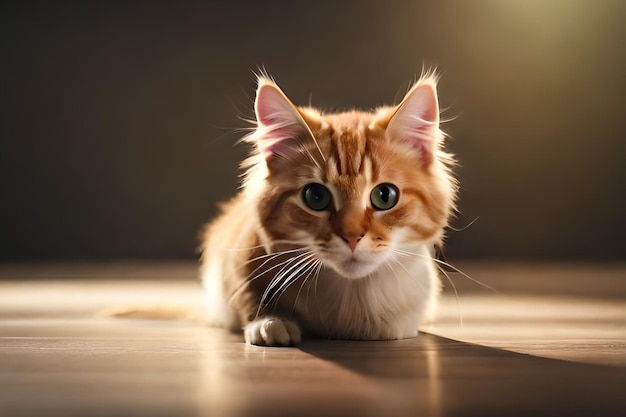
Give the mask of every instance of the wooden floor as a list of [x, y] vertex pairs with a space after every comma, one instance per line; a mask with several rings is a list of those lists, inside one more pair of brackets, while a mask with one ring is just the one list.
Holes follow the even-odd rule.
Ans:
[[558, 265], [466, 264], [461, 268], [474, 278], [496, 288], [497, 292], [486, 290], [458, 274], [450, 275], [459, 292], [458, 299], [449, 284], [443, 297], [438, 320], [416, 339], [388, 342], [359, 342], [307, 340], [299, 348], [267, 348], [244, 345], [241, 336], [188, 321], [110, 319], [96, 314], [106, 308], [123, 305], [201, 305], [201, 294], [194, 263], [125, 264], [0, 265], [0, 416], [415, 416], [626, 416], [626, 266]]

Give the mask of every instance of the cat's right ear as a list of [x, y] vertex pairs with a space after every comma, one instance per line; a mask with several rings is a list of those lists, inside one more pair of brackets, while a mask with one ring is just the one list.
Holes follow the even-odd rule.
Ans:
[[289, 159], [302, 151], [302, 141], [313, 137], [309, 127], [296, 107], [287, 97], [274, 82], [266, 78], [260, 78], [255, 101], [255, 110], [257, 122], [257, 129], [256, 140], [258, 148], [266, 160], [270, 159], [275, 156], [280, 156]]
[[386, 120], [386, 135], [390, 141], [400, 141], [410, 144], [413, 149], [418, 154], [423, 166], [428, 166], [433, 162], [438, 147], [442, 139], [442, 133], [439, 129], [439, 108], [436, 87], [436, 76], [430, 75], [419, 80], [407, 94], [399, 105], [390, 113], [391, 118]]

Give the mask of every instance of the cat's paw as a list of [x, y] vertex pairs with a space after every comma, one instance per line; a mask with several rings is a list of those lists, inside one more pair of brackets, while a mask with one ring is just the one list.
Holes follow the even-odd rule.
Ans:
[[244, 336], [247, 343], [255, 345], [274, 346], [287, 346], [299, 344], [301, 340], [301, 334], [299, 326], [295, 322], [274, 317], [266, 317], [255, 320], [244, 327]]

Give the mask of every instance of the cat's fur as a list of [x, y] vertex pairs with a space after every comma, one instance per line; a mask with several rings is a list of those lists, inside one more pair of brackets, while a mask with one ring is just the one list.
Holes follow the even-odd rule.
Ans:
[[[416, 83], [397, 106], [380, 108], [372, 112], [353, 111], [327, 115], [312, 108], [295, 106], [269, 77], [259, 77], [255, 104], [256, 128], [246, 139], [254, 148], [251, 157], [243, 163], [244, 181], [240, 193], [222, 207], [222, 214], [205, 229], [202, 247], [202, 275], [206, 296], [206, 312], [210, 323], [244, 332], [246, 342], [259, 345], [287, 345], [299, 343], [302, 333], [329, 338], [372, 340], [405, 338], [417, 336], [419, 324], [433, 311], [440, 288], [437, 269], [432, 259], [434, 246], [441, 243], [444, 229], [453, 210], [457, 186], [450, 173], [451, 156], [442, 150], [443, 134], [439, 127], [439, 112], [435, 75], [427, 74]], [[333, 200], [327, 210], [311, 210], [304, 201], [303, 188], [312, 183], [323, 184], [330, 192]], [[397, 204], [389, 210], [376, 210], [370, 197], [373, 187], [386, 183], [396, 185], [399, 197]]]

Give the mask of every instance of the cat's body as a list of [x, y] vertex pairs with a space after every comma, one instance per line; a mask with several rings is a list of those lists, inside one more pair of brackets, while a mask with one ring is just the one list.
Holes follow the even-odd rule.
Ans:
[[246, 139], [256, 147], [252, 155], [244, 164], [246, 171], [243, 187], [239, 194], [223, 207], [223, 212], [206, 230], [203, 242], [202, 277], [206, 293], [206, 313], [210, 323], [235, 330], [243, 328], [247, 343], [267, 345], [286, 345], [300, 342], [301, 332], [323, 337], [368, 340], [416, 337], [419, 325], [434, 307], [440, 284], [432, 256], [434, 245], [440, 243], [450, 214], [453, 209], [456, 186], [449, 173], [450, 156], [440, 150], [443, 135], [439, 129], [439, 116], [434, 77], [428, 76], [418, 81], [398, 107], [379, 108], [376, 112], [352, 112], [324, 115], [314, 109], [295, 107], [272, 81], [260, 77], [255, 106], [258, 128]]

